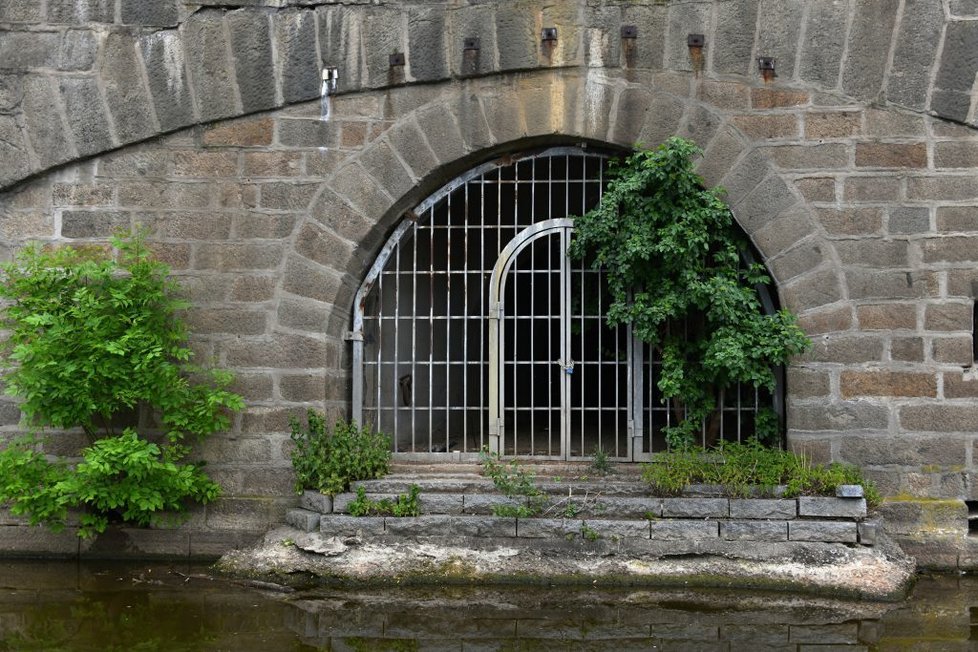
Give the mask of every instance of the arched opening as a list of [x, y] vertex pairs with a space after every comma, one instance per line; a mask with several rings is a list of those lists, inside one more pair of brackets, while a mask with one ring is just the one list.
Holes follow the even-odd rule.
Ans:
[[[610, 328], [604, 319], [609, 301], [602, 274], [566, 257], [575, 217], [598, 205], [612, 154], [585, 147], [560, 147], [508, 156], [484, 164], [455, 179], [407, 213], [394, 230], [356, 295], [354, 311], [354, 419], [392, 435], [396, 453], [404, 457], [469, 459], [486, 447], [507, 456], [527, 456], [540, 459], [584, 459], [600, 450], [615, 460], [641, 460], [666, 447], [662, 430], [682, 416], [682, 405], [662, 401], [657, 389], [658, 357], [625, 327]], [[744, 386], [721, 396], [716, 416], [703, 425], [703, 443], [719, 439], [742, 439], [752, 435], [757, 408], [772, 405], [782, 414], [781, 380], [774, 396]], [[760, 288], [766, 311], [776, 309], [773, 298]]]

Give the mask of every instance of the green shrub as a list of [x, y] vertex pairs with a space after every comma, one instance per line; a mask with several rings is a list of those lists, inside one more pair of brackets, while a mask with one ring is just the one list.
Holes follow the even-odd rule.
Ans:
[[[5, 350], [12, 369], [5, 375], [6, 393], [19, 398], [26, 425], [34, 431], [43, 428], [82, 428], [90, 442], [77, 465], [41, 454], [36, 435], [16, 440], [0, 452], [0, 503], [10, 503], [12, 513], [26, 516], [31, 523], [63, 528], [69, 510], [81, 510], [81, 537], [104, 531], [111, 516], [136, 525], [147, 525], [164, 512], [182, 512], [187, 501], [209, 502], [219, 495], [219, 487], [208, 479], [198, 464], [180, 463], [191, 452], [186, 438], [199, 439], [230, 426], [229, 411], [242, 409], [244, 399], [226, 389], [233, 378], [229, 373], [192, 366], [186, 328], [176, 313], [188, 305], [174, 296], [178, 286], [168, 278], [169, 268], [153, 258], [141, 235], [111, 241], [119, 255], [98, 247], [45, 249], [37, 245], [25, 247], [3, 270], [0, 297], [7, 301], [2, 321], [9, 334]], [[142, 408], [154, 411], [163, 427], [160, 444], [149, 442], [130, 427], [118, 432], [120, 417]]]
[[337, 421], [331, 433], [327, 431], [324, 416], [311, 409], [307, 411], [307, 425], [303, 428], [296, 418], [290, 418], [291, 436], [294, 446], [291, 457], [296, 477], [295, 490], [300, 494], [305, 488], [332, 495], [347, 491], [353, 481], [377, 478], [388, 473], [391, 456], [391, 442], [389, 437], [380, 433], [374, 433], [368, 428], [362, 428], [351, 422]]
[[752, 439], [744, 443], [723, 442], [714, 449], [694, 447], [678, 448], [658, 454], [653, 462], [643, 465], [643, 478], [656, 494], [677, 495], [690, 484], [722, 485], [728, 493], [735, 496], [760, 495], [771, 495], [778, 486], [785, 486], [785, 497], [804, 495], [834, 495], [837, 487], [844, 484], [862, 485], [869, 506], [879, 505], [883, 500], [871, 482], [863, 478], [857, 467], [835, 463], [824, 465], [813, 464], [805, 458], [788, 451], [769, 448]]
[[[607, 310], [608, 325], [630, 324], [636, 335], [650, 346], [662, 362], [656, 384], [662, 396], [685, 408], [685, 419], [665, 431], [670, 446], [689, 446], [703, 419], [714, 410], [718, 391], [740, 383], [773, 389], [776, 380], [772, 368], [806, 349], [811, 344], [788, 311], [764, 315], [755, 287], [771, 283], [763, 265], [744, 265], [742, 253], [749, 247], [746, 238], [735, 226], [729, 207], [721, 200], [722, 188], [704, 189], [693, 160], [702, 152], [691, 142], [675, 136], [654, 150], [637, 150], [622, 163], [612, 165], [608, 187], [597, 207], [576, 219], [569, 254], [606, 274], [611, 302]], [[762, 429], [769, 435], [771, 424], [765, 422]]]

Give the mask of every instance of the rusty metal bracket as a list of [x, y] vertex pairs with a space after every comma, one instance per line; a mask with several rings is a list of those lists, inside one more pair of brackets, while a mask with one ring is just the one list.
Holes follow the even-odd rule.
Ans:
[[542, 28], [541, 35], [541, 41], [556, 41], [558, 37], [557, 27], [546, 27]]
[[620, 35], [622, 39], [634, 39], [638, 37], [638, 27], [635, 25], [621, 25]]
[[405, 55], [404, 53], [394, 53], [389, 56], [389, 64], [391, 67], [400, 66], [404, 66], [406, 62]]

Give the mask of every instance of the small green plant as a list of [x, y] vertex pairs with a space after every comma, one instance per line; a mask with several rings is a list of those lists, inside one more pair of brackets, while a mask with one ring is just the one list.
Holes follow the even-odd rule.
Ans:
[[581, 537], [587, 541], [592, 542], [596, 541], [601, 538], [600, 533], [596, 530], [584, 523], [581, 528]]
[[643, 478], [656, 494], [677, 495], [690, 484], [710, 484], [723, 486], [730, 495], [740, 496], [757, 495], [771, 495], [778, 486], [785, 486], [785, 497], [804, 495], [834, 495], [837, 487], [844, 484], [862, 485], [868, 505], [875, 506], [881, 504], [882, 498], [871, 482], [863, 478], [858, 468], [837, 463], [818, 465], [789, 451], [768, 448], [752, 438], [744, 443], [723, 442], [714, 449], [704, 449], [696, 447], [677, 448], [657, 455], [654, 461], [643, 466]]
[[611, 474], [613, 471], [613, 467], [608, 454], [604, 449], [599, 447], [594, 450], [590, 466], [592, 473], [599, 476], [605, 476]]
[[309, 489], [332, 495], [347, 491], [353, 481], [379, 478], [388, 473], [391, 456], [391, 441], [386, 435], [375, 433], [366, 427], [362, 428], [351, 422], [337, 421], [332, 431], [327, 430], [324, 416], [311, 409], [307, 413], [307, 423], [304, 428], [295, 417], [290, 418], [291, 438], [294, 444], [291, 458], [296, 477], [295, 489], [297, 493]]
[[374, 515], [400, 517], [415, 517], [420, 515], [420, 507], [418, 503], [418, 498], [420, 494], [420, 487], [413, 483], [409, 488], [408, 493], [397, 495], [394, 499], [386, 498], [376, 501], [367, 497], [365, 488], [361, 486], [356, 487], [356, 498], [348, 505], [347, 510], [350, 515], [359, 517], [360, 516]]
[[493, 454], [484, 449], [480, 455], [480, 460], [483, 467], [483, 473], [492, 480], [495, 487], [504, 495], [511, 498], [525, 498], [525, 504], [511, 505], [501, 504], [492, 506], [492, 513], [497, 516], [520, 517], [524, 518], [538, 516], [543, 510], [547, 503], [547, 498], [543, 491], [535, 484], [535, 476], [530, 472], [520, 467], [517, 461], [513, 460], [506, 464], [502, 463], [497, 454]]
[[[22, 400], [19, 405], [31, 434], [7, 445], [0, 453], [0, 503], [9, 503], [12, 512], [57, 530], [64, 527], [69, 509], [80, 511], [79, 536], [87, 537], [104, 531], [111, 519], [142, 525], [168, 520], [165, 515], [185, 511], [187, 502], [213, 502], [221, 490], [203, 471], [203, 463], [183, 463], [192, 450], [186, 440], [198, 440], [230, 427], [229, 412], [244, 408], [243, 398], [227, 390], [232, 374], [193, 366], [186, 328], [177, 313], [189, 305], [176, 297], [177, 285], [168, 278], [169, 268], [153, 257], [141, 234], [111, 240], [115, 251], [105, 247], [25, 247], [3, 269], [0, 297], [6, 301], [2, 324], [8, 334], [4, 344], [11, 370], [4, 377], [6, 393]], [[45, 441], [35, 435], [40, 428], [81, 429], [90, 441], [74, 465], [63, 458], [42, 454]], [[164, 429], [159, 444], [146, 440], [132, 427], [124, 427], [141, 410], [154, 413]]]
[[580, 505], [572, 501], [568, 501], [564, 506], [561, 513], [563, 517], [568, 519], [576, 517], [582, 510]]

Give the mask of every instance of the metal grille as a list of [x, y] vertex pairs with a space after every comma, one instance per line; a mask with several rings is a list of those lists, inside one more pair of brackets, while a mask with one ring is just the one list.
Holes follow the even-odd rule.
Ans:
[[[675, 420], [677, 406], [662, 405], [655, 387], [656, 361], [646, 345], [633, 341], [628, 328], [609, 329], [604, 320], [609, 301], [602, 274], [566, 257], [573, 217], [597, 205], [604, 187], [608, 157], [579, 148], [559, 148], [485, 164], [456, 179], [408, 213], [392, 234], [357, 294], [354, 315], [354, 419], [392, 435], [396, 452], [403, 456], [472, 458], [487, 446], [504, 454], [564, 459], [591, 456], [599, 449], [616, 459], [642, 459], [661, 448], [660, 428]], [[723, 411], [725, 428], [732, 418], [739, 432], [750, 427], [747, 416], [765, 397], [744, 401], [739, 392], [738, 402]], [[491, 298], [494, 268], [499, 276], [496, 299]]]

